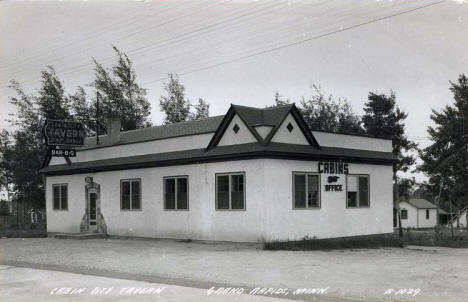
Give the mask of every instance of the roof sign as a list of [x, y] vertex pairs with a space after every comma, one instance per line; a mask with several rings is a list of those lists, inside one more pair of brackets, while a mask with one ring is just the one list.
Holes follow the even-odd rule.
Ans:
[[51, 146], [80, 146], [84, 144], [85, 130], [83, 124], [79, 122], [66, 121], [56, 120], [46, 120], [43, 130], [43, 134], [46, 141], [46, 145]]

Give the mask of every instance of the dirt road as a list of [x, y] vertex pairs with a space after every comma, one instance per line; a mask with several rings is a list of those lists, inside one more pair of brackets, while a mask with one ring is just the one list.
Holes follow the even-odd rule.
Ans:
[[[372, 301], [468, 301], [468, 249], [432, 248], [421, 248], [417, 247], [326, 251], [264, 251], [255, 245], [223, 243], [181, 242], [168, 240], [114, 239], [98, 239], [78, 241], [47, 238], [36, 239], [0, 239], [0, 264], [16, 265], [65, 271], [202, 288], [208, 288], [212, 286], [283, 287], [294, 289], [303, 288], [328, 288], [327, 296], [333, 298]], [[401, 290], [408, 290], [403, 295]]]

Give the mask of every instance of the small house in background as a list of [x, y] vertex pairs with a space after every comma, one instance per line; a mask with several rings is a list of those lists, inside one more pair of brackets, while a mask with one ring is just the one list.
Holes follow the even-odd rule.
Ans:
[[436, 226], [438, 222], [438, 207], [434, 204], [424, 199], [419, 199], [413, 198], [405, 201], [401, 201], [399, 205], [401, 213], [401, 223], [402, 227], [407, 228], [431, 228]]

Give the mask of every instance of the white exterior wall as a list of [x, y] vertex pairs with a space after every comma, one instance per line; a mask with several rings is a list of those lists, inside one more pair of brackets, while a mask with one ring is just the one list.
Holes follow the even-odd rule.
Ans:
[[[248, 241], [255, 242], [261, 235], [262, 230], [258, 228], [258, 219], [262, 212], [258, 201], [264, 200], [262, 188], [263, 180], [264, 160], [249, 160], [228, 162], [141, 169], [93, 173], [62, 176], [47, 177], [46, 207], [48, 215], [48, 232], [78, 232], [80, 223], [85, 209], [84, 190], [85, 184], [84, 180], [85, 176], [92, 176], [95, 182], [101, 185], [101, 202], [103, 215], [111, 235], [184, 239], [184, 238], [212, 240], [241, 241]], [[246, 175], [246, 211], [215, 211], [215, 173], [236, 172], [244, 171]], [[163, 176], [189, 175], [189, 211], [165, 211], [163, 200]], [[141, 211], [120, 211], [120, 179], [137, 178], [141, 178], [142, 200]], [[53, 211], [51, 190], [54, 183], [68, 183], [69, 191], [69, 211]]]
[[[257, 142], [257, 140], [238, 115], [236, 114], [232, 119], [229, 125], [217, 145], [220, 146], [250, 143]], [[237, 124], [239, 128], [238, 132], [236, 134], [233, 130], [234, 124]], [[209, 144], [207, 143], [205, 147]]]
[[255, 131], [264, 139], [268, 136], [273, 128], [273, 126], [269, 126], [264, 125], [260, 126], [254, 126]]
[[[305, 145], [309, 145], [309, 143], [304, 135], [302, 131], [296, 122], [293, 116], [289, 113], [274, 135], [271, 140], [272, 142], [283, 143], [296, 144]], [[287, 126], [290, 122], [294, 129], [290, 133]]]
[[319, 145], [323, 146], [345, 148], [353, 149], [368, 150], [384, 152], [392, 152], [392, 141], [390, 140], [374, 138], [358, 136], [350, 135], [338, 134], [316, 131], [312, 131], [313, 136], [315, 137]]
[[404, 228], [417, 228], [418, 222], [418, 213], [417, 208], [406, 202], [400, 202], [399, 206], [400, 210], [400, 211], [406, 209], [408, 213], [407, 218], [408, 219], [401, 219], [401, 226]]
[[269, 178], [264, 181], [271, 184], [265, 187], [265, 203], [268, 203], [266, 218], [264, 222], [265, 230], [265, 237], [270, 240], [296, 240], [301, 239], [305, 236], [321, 238], [327, 238], [362, 235], [385, 233], [393, 233], [392, 202], [392, 166], [349, 164], [349, 174], [369, 174], [370, 188], [370, 208], [346, 208], [346, 175], [335, 175], [340, 177], [338, 184], [343, 184], [343, 192], [325, 192], [324, 187], [330, 174], [321, 174], [320, 184], [321, 190], [321, 209], [293, 209], [292, 188], [292, 172], [317, 172], [317, 162], [285, 160], [276, 160], [272, 159], [267, 161], [265, 171]]
[[[148, 154], [170, 152], [191, 149], [204, 148], [208, 145], [214, 133], [208, 133], [199, 135], [183, 136], [130, 144], [111, 146], [86, 150], [77, 151], [77, 156], [74, 158], [70, 158], [72, 162], [81, 162], [108, 159], [111, 158], [124, 157]], [[51, 160], [50, 165], [64, 164], [66, 163], [63, 157], [53, 157]]]
[[[388, 233], [392, 232], [392, 166], [349, 164], [350, 173], [362, 173], [370, 175], [370, 208], [346, 209], [346, 188], [341, 192], [323, 192], [327, 175], [322, 175], [321, 184], [321, 209], [292, 210], [292, 171], [317, 172], [317, 162], [288, 160], [261, 159], [129, 170], [47, 177], [46, 204], [48, 219], [48, 232], [77, 232], [85, 209], [85, 176], [92, 176], [95, 182], [101, 185], [101, 199], [102, 211], [110, 235], [132, 236], [166, 238], [257, 242], [264, 240], [281, 239], [300, 239], [306, 236], [323, 238]], [[245, 171], [246, 183], [246, 211], [215, 211], [215, 174], [220, 173]], [[189, 211], [165, 211], [163, 203], [163, 176], [189, 175]], [[120, 179], [141, 178], [142, 200], [142, 211], [120, 211]], [[56, 183], [68, 183], [68, 211], [52, 211], [52, 185]]]
[[437, 209], [429, 209], [429, 219], [426, 219], [426, 209], [418, 209], [412, 205], [406, 202], [400, 202], [400, 210], [404, 209], [408, 210], [408, 219], [401, 219], [401, 224], [403, 228], [431, 228], [437, 225]]
[[426, 209], [418, 209], [419, 221], [419, 228], [431, 228], [436, 226], [437, 224], [437, 210], [435, 209], [429, 209], [429, 219], [426, 219]]
[[[466, 227], [467, 223], [467, 210], [466, 210], [462, 212], [461, 211], [459, 218], [458, 223], [460, 227]], [[457, 225], [457, 221], [455, 218], [454, 223], [454, 225]]]

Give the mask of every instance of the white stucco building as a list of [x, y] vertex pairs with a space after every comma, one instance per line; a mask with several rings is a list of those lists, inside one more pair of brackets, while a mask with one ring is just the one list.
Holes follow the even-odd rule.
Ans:
[[293, 105], [262, 109], [232, 105], [226, 114], [202, 120], [121, 132], [118, 120], [111, 120], [108, 127], [108, 135], [101, 136], [99, 146], [94, 138], [86, 138], [85, 145], [77, 149], [77, 156], [67, 164], [63, 158], [53, 157], [41, 171], [46, 179], [47, 228], [49, 232], [74, 232], [95, 230], [113, 235], [166, 238], [255, 242], [267, 240], [296, 240], [306, 237], [328, 238], [389, 233], [393, 232], [392, 219], [392, 164], [394, 159], [391, 141], [377, 138], [309, 131], [298, 109]]
[[438, 209], [436, 205], [424, 199], [419, 199], [413, 198], [406, 201], [401, 201], [399, 205], [401, 213], [401, 224], [403, 228], [432, 228], [436, 226], [438, 222], [437, 217], [438, 213]]

